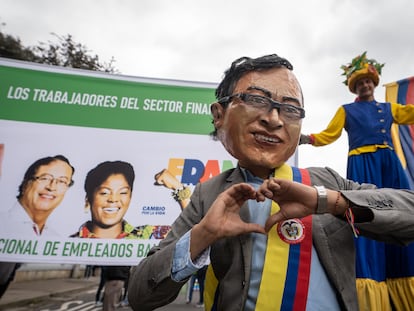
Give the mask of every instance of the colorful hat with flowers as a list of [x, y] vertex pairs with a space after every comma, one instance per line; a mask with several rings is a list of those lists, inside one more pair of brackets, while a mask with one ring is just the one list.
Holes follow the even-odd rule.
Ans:
[[364, 53], [352, 59], [352, 62], [346, 65], [342, 65], [341, 69], [345, 71], [341, 74], [346, 76], [346, 80], [342, 82], [347, 86], [352, 93], [356, 93], [355, 88], [356, 81], [364, 77], [371, 78], [376, 87], [379, 83], [379, 77], [381, 74], [382, 67], [386, 64], [379, 64], [376, 60], [372, 59], [367, 59], [366, 54], [366, 50]]

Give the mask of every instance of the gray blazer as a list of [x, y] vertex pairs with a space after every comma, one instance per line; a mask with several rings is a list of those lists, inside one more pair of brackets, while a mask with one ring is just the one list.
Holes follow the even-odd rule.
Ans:
[[[190, 203], [175, 221], [168, 236], [149, 252], [148, 256], [134, 268], [129, 280], [129, 302], [133, 309], [139, 311], [152, 310], [173, 301], [186, 281], [176, 282], [171, 279], [171, 271], [175, 245], [179, 238], [203, 217], [218, 195], [229, 186], [244, 181], [240, 169], [236, 168], [227, 171], [195, 187]], [[312, 185], [323, 185], [328, 189], [339, 190], [358, 209], [371, 209], [371, 221], [356, 224], [360, 234], [378, 240], [405, 245], [414, 240], [414, 192], [392, 189], [377, 189], [372, 185], [356, 183], [345, 179], [330, 168], [309, 168]], [[326, 211], [319, 211], [313, 218], [313, 242], [328, 277], [336, 291], [341, 310], [358, 310], [358, 306], [355, 283], [355, 253], [353, 233], [348, 223], [342, 219], [323, 213]], [[212, 245], [210, 257], [219, 285], [218, 310], [227, 311], [239, 311], [244, 309], [250, 276], [252, 248], [252, 242], [249, 234], [221, 239]], [[249, 222], [249, 213], [246, 203], [240, 210], [241, 218]]]

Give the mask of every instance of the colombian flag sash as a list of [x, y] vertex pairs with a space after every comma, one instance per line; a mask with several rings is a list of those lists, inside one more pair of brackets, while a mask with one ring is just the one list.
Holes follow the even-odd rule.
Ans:
[[[287, 220], [273, 227], [268, 235], [267, 247], [261, 283], [257, 299], [256, 306], [257, 311], [279, 310], [306, 311], [306, 306], [309, 282], [312, 247], [312, 217], [309, 216], [304, 218]], [[215, 277], [213, 269], [209, 266], [206, 277], [205, 292], [205, 310], [211, 311], [216, 310], [217, 289], [218, 281]], [[289, 166], [286, 164], [275, 170], [275, 177], [279, 178], [292, 180], [305, 184], [310, 185], [310, 179], [308, 171]], [[279, 209], [277, 202], [272, 202], [271, 214], [276, 213]]]

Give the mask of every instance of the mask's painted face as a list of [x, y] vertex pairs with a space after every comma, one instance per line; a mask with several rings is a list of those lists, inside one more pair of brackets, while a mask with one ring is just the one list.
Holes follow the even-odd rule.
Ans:
[[[218, 131], [218, 137], [228, 152], [239, 161], [240, 166], [248, 169], [258, 176], [266, 178], [273, 169], [283, 164], [293, 155], [298, 144], [301, 130], [301, 119], [289, 120], [277, 109], [258, 109], [237, 97], [231, 99], [226, 109], [216, 102], [212, 109], [215, 127]], [[297, 80], [292, 72], [285, 68], [275, 68], [269, 70], [247, 73], [239, 80], [235, 87], [234, 94], [245, 93], [269, 97], [282, 104], [287, 104], [302, 108], [303, 106], [301, 89]]]

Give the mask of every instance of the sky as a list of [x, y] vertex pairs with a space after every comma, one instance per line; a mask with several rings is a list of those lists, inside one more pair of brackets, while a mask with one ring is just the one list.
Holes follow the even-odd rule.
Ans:
[[[367, 50], [367, 56], [385, 64], [379, 85], [374, 96], [379, 101], [385, 100], [385, 84], [409, 77], [414, 76], [414, 43], [412, 31], [414, 27], [414, 0], [310, 0], [306, 1], [254, 0], [38, 0], [0, 0], [0, 26], [3, 33], [18, 37], [24, 46], [37, 45], [41, 42], [56, 41], [51, 32], [61, 36], [72, 35], [75, 42], [83, 44], [102, 61], [108, 62], [112, 57], [116, 60], [114, 65], [122, 75], [218, 83], [233, 60], [243, 56], [255, 57], [275, 53], [286, 58], [293, 64], [295, 73], [301, 84], [305, 100], [306, 117], [302, 125], [302, 132], [306, 134], [320, 132], [325, 128], [340, 105], [353, 101], [355, 97], [342, 82], [344, 78], [340, 66], [348, 63], [356, 56]], [[315, 147], [308, 145], [299, 146], [299, 167], [329, 166], [345, 177], [348, 147], [346, 131], [341, 138], [329, 146]]]

